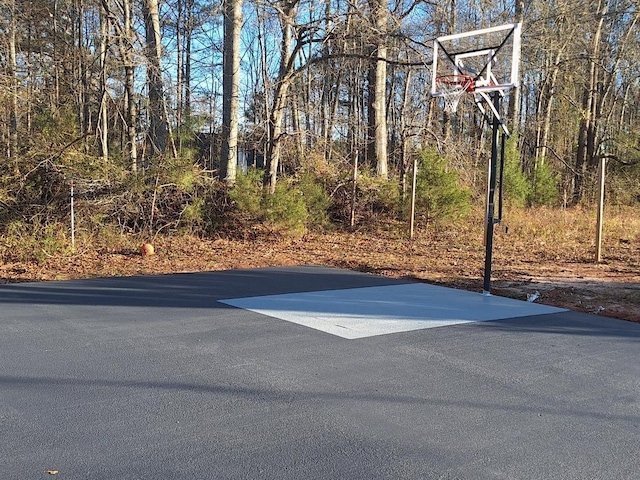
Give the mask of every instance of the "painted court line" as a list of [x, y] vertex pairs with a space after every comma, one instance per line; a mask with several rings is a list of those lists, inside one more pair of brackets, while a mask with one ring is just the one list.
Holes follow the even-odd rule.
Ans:
[[452, 325], [563, 312], [567, 310], [548, 306], [496, 296], [488, 296], [478, 293], [424, 284], [408, 284], [262, 296], [219, 300], [225, 304], [309, 327], [347, 339], [352, 339]]

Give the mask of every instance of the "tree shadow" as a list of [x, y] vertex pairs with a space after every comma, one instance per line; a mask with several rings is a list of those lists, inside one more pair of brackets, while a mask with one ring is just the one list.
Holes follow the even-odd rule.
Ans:
[[414, 396], [397, 393], [350, 391], [288, 390], [270, 389], [257, 386], [240, 386], [218, 385], [214, 383], [197, 383], [145, 380], [88, 379], [65, 377], [45, 377], [0, 375], [0, 386], [37, 391], [43, 390], [49, 392], [53, 389], [80, 388], [92, 389], [97, 388], [141, 390], [176, 391], [240, 398], [256, 401], [299, 403], [310, 402], [354, 402], [358, 404], [375, 403], [383, 404], [412, 405], [427, 407], [446, 407], [458, 409], [473, 409], [500, 412], [508, 414], [536, 414], [557, 415], [598, 420], [627, 422], [632, 423], [638, 421], [638, 416], [631, 414], [620, 414], [591, 408], [587, 405], [577, 405], [571, 408], [550, 406], [543, 406], [543, 401], [534, 404], [485, 401], [457, 398], [429, 398], [429, 396]]
[[268, 295], [298, 292], [329, 290], [408, 283], [388, 278], [373, 276], [357, 272], [317, 266], [303, 266], [286, 268], [273, 268], [144, 276], [99, 278], [76, 280], [5, 284], [0, 286], [0, 304], [116, 306], [137, 307], [205, 308], [229, 308], [218, 303], [217, 299]]
[[573, 311], [567, 311], [560, 314], [534, 316], [511, 319], [497, 320], [487, 323], [482, 327], [489, 328], [493, 331], [512, 332], [523, 334], [530, 333], [540, 334], [577, 336], [590, 337], [594, 336], [601, 337], [613, 337], [634, 342], [640, 341], [640, 324], [628, 321]]
[[[229, 309], [233, 308], [218, 301], [224, 299], [307, 292], [315, 292], [367, 287], [412, 284], [425, 281], [413, 278], [395, 279], [347, 270], [316, 266], [289, 267], [128, 277], [98, 278], [94, 279], [0, 285], [0, 305], [5, 305], [0, 318], [9, 318], [19, 309], [46, 305], [177, 308], [194, 309]], [[640, 337], [640, 325], [616, 320], [602, 316], [569, 311], [527, 317], [521, 316], [511, 319], [490, 321], [483, 324], [489, 328], [524, 333], [538, 333], [612, 337], [636, 340]], [[327, 298], [327, 311], [339, 313], [340, 303], [333, 305], [330, 294]], [[450, 286], [450, 282], [441, 282], [439, 286]], [[455, 311], [456, 304], [449, 307]]]

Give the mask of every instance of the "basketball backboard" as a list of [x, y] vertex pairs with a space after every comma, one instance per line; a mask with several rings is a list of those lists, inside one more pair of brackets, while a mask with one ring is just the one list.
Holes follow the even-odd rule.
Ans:
[[[507, 127], [500, 117], [500, 103], [506, 93], [519, 85], [519, 66], [521, 43], [521, 23], [504, 25], [439, 37], [434, 40], [432, 67], [433, 71], [431, 93], [433, 97], [441, 98], [445, 112], [455, 113], [459, 102], [467, 93], [472, 94], [475, 104], [490, 122], [492, 128], [491, 155], [487, 175], [487, 194], [485, 222], [485, 265], [483, 290], [486, 295], [490, 295], [491, 270], [494, 226], [502, 220], [502, 177], [504, 170], [504, 142], [509, 133]], [[495, 218], [495, 197], [499, 155], [500, 157], [500, 181], [498, 218]], [[500, 153], [499, 151], [499, 130], [503, 131]], [[492, 112], [490, 117], [486, 115], [488, 111]]]
[[458, 75], [467, 76], [473, 78], [473, 85], [465, 91], [484, 92], [504, 91], [519, 86], [519, 71], [521, 27], [520, 22], [498, 26], [435, 38], [433, 49], [433, 72], [431, 94], [436, 97], [447, 95], [441, 88], [442, 84], [438, 79], [445, 78], [451, 79]]

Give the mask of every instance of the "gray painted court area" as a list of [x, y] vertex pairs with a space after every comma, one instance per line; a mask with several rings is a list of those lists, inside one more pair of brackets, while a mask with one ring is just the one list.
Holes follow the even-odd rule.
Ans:
[[219, 300], [223, 303], [309, 327], [347, 339], [351, 339], [468, 323], [562, 312], [566, 310], [506, 298], [424, 284], [404, 284], [324, 291], [297, 293]]
[[[640, 325], [537, 305], [323, 267], [294, 267], [251, 270], [7, 285], [0, 286], [0, 475], [9, 479], [483, 479], [640, 479]], [[319, 328], [328, 323], [353, 330], [346, 338]], [[411, 328], [397, 329], [405, 321]], [[58, 470], [54, 478], [46, 470]]]

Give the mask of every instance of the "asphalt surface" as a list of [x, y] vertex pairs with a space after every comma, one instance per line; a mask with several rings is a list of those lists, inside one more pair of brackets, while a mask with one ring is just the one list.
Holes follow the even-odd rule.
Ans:
[[640, 325], [576, 312], [554, 313], [348, 339], [218, 302], [223, 299], [394, 285], [404, 282], [354, 272], [316, 267], [305, 267], [6, 285], [0, 286], [0, 479], [459, 479], [640, 479]]

